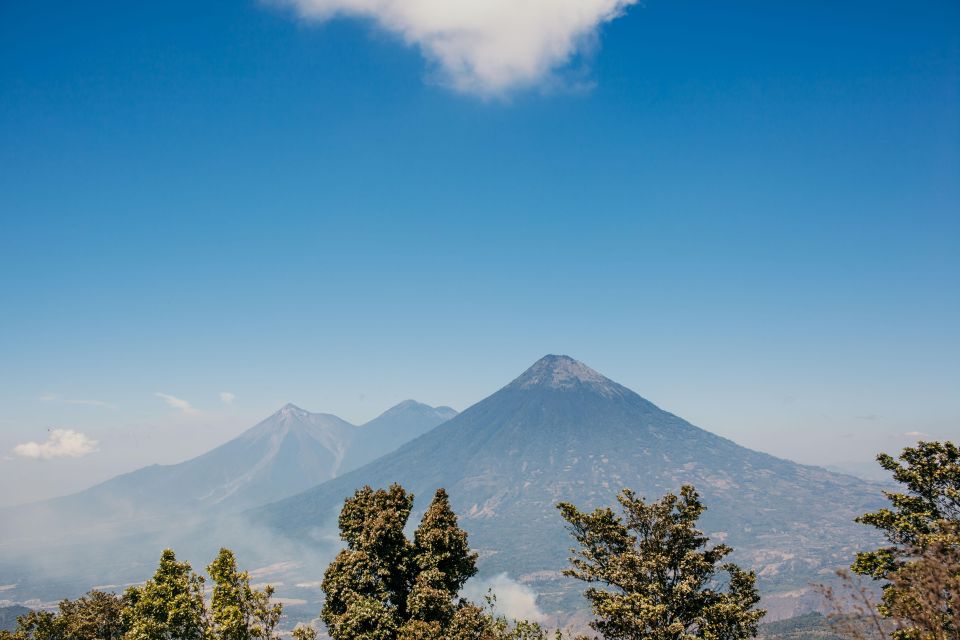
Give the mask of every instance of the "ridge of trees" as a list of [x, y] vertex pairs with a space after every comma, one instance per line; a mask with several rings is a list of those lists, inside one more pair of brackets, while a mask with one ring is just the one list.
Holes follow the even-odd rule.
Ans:
[[62, 599], [56, 612], [34, 611], [19, 617], [16, 631], [0, 631], [0, 640], [270, 640], [277, 637], [275, 630], [282, 613], [282, 604], [270, 602], [274, 588], [255, 589], [251, 586], [249, 573], [238, 569], [233, 552], [223, 548], [206, 570], [213, 584], [209, 607], [205, 598], [205, 578], [194, 571], [189, 563], [178, 561], [173, 550], [163, 550], [155, 575], [142, 584], [128, 588], [122, 595], [95, 590], [76, 600]]

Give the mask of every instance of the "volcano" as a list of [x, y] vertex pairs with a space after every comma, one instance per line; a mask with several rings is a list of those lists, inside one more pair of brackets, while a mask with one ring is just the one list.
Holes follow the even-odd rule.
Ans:
[[300, 540], [330, 529], [341, 502], [361, 486], [384, 487], [396, 481], [419, 497], [421, 509], [438, 487], [445, 487], [480, 558], [480, 570], [487, 575], [504, 572], [536, 588], [545, 606], [569, 606], [572, 585], [559, 573], [567, 564], [571, 540], [554, 505], [565, 500], [584, 508], [613, 505], [618, 491], [627, 487], [652, 500], [689, 482], [697, 488], [709, 509], [700, 523], [713, 542], [723, 541], [735, 548], [735, 561], [758, 572], [760, 587], [767, 595], [803, 592], [812, 582], [824, 579], [836, 567], [849, 564], [855, 551], [871, 544], [869, 533], [852, 518], [876, 507], [882, 498], [877, 485], [812, 466], [803, 465], [749, 449], [693, 425], [570, 357], [552, 354], [541, 359], [508, 385], [441, 425], [375, 461], [304, 492], [250, 512], [252, 519]]

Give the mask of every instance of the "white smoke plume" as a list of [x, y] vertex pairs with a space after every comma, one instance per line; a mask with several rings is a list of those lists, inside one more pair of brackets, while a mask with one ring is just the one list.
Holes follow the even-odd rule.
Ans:
[[505, 572], [490, 578], [468, 581], [461, 593], [464, 598], [476, 603], [483, 603], [485, 597], [490, 591], [495, 597], [495, 612], [512, 620], [526, 620], [534, 622], [541, 622], [546, 617], [537, 605], [537, 594], [530, 587], [511, 578]]
[[533, 85], [567, 63], [594, 40], [600, 26], [619, 17], [638, 0], [267, 0], [293, 7], [304, 19], [326, 21], [340, 16], [370, 19], [381, 28], [397, 35], [407, 44], [418, 47], [424, 56], [437, 67], [443, 81], [457, 91], [489, 97], [502, 95], [513, 89]]

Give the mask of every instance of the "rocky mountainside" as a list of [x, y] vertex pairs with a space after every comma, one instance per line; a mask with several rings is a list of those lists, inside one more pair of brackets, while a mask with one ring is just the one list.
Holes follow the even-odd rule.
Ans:
[[422, 509], [436, 487], [446, 487], [474, 546], [480, 551], [482, 573], [505, 572], [534, 586], [546, 607], [569, 606], [571, 585], [560, 576], [571, 542], [554, 505], [567, 500], [585, 508], [613, 504], [619, 489], [628, 487], [652, 499], [689, 482], [697, 487], [709, 508], [701, 523], [713, 541], [724, 541], [736, 548], [736, 560], [758, 571], [766, 594], [801, 593], [811, 582], [830, 574], [831, 568], [849, 563], [854, 551], [870, 543], [866, 529], [854, 523], [853, 517], [877, 506], [881, 499], [877, 486], [853, 477], [755, 452], [686, 422], [568, 356], [546, 356], [510, 384], [445, 423], [378, 460], [297, 495], [251, 512], [250, 517], [290, 537], [305, 538], [318, 531], [328, 531], [342, 499], [364, 484], [382, 487], [397, 481], [417, 495]]

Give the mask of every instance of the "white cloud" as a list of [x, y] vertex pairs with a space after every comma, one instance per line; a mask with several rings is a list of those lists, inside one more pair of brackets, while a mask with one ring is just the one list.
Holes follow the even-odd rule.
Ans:
[[903, 434], [905, 437], [920, 438], [929, 437], [929, 434], [923, 432], [917, 431], [910, 431]]
[[510, 619], [527, 620], [537, 622], [546, 618], [537, 605], [537, 594], [530, 587], [511, 578], [505, 572], [488, 579], [468, 581], [461, 593], [463, 597], [474, 602], [482, 603], [489, 590], [496, 596], [495, 612]]
[[200, 413], [189, 402], [180, 398], [165, 393], [155, 392], [155, 396], [162, 399], [167, 405], [178, 410], [187, 415], [194, 415]]
[[83, 433], [67, 429], [56, 429], [51, 431], [47, 440], [43, 442], [27, 442], [15, 446], [13, 452], [18, 456], [36, 459], [48, 459], [66, 457], [81, 457], [89, 454], [97, 450], [97, 441], [91, 439]]
[[486, 96], [502, 95], [509, 90], [537, 83], [590, 47], [601, 24], [615, 19], [639, 0], [269, 0], [293, 6], [304, 19], [324, 21], [340, 16], [365, 18], [374, 21], [378, 26], [399, 36], [408, 44], [418, 46], [425, 57], [438, 68], [444, 81], [458, 91]]
[[219, 397], [222, 403], [227, 404], [232, 404], [236, 397], [234, 393], [227, 391], [222, 391], [219, 393]]
[[118, 408], [114, 405], [104, 401], [92, 399], [71, 399], [65, 398], [53, 393], [45, 393], [39, 398], [42, 402], [71, 405], [78, 405], [98, 407], [113, 409]]

